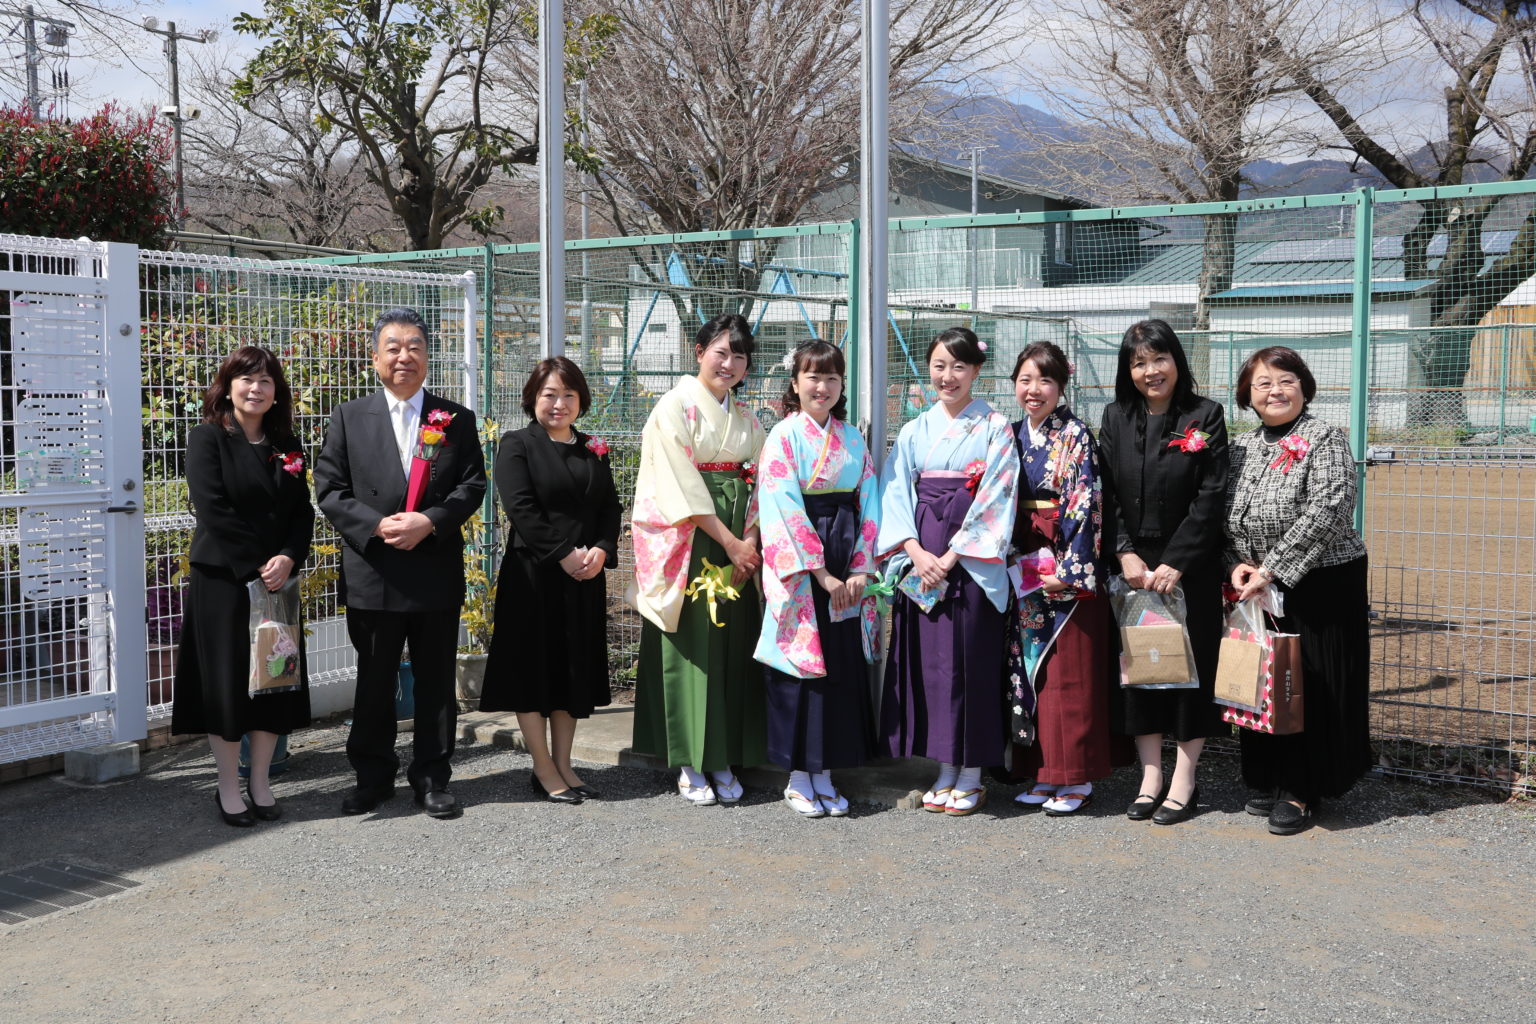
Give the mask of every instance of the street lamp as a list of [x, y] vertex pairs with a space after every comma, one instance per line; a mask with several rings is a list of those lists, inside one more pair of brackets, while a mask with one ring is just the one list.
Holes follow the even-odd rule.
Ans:
[[215, 31], [206, 29], [194, 34], [177, 32], [175, 21], [168, 21], [163, 29], [158, 27], [158, 20], [151, 15], [143, 20], [143, 29], [166, 39], [163, 46], [168, 62], [170, 78], [171, 104], [161, 108], [161, 112], [170, 118], [173, 131], [173, 165], [176, 199], [176, 227], [180, 229], [185, 208], [182, 150], [182, 125], [184, 121], [193, 119], [201, 112], [194, 108], [188, 117], [183, 115], [179, 98], [179, 79], [177, 55], [177, 42], [182, 40], [199, 43], [211, 43], [217, 36]]

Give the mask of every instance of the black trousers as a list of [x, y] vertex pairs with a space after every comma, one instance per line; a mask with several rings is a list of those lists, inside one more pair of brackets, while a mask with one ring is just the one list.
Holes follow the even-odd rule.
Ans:
[[392, 786], [400, 765], [395, 750], [397, 730], [395, 703], [399, 666], [404, 644], [409, 642], [414, 680], [415, 724], [412, 759], [406, 777], [413, 786], [432, 788], [447, 785], [451, 774], [450, 760], [456, 735], [455, 659], [459, 629], [458, 608], [409, 613], [346, 608], [348, 634], [357, 653], [357, 682], [347, 754], [360, 787]]

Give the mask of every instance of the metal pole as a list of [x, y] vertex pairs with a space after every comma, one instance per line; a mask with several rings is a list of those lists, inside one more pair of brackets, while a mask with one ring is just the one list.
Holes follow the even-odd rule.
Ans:
[[[590, 253], [583, 248], [581, 258], [581, 272], [582, 276], [580, 318], [580, 333], [584, 352], [588, 353], [586, 361], [590, 369], [601, 371], [601, 351], [594, 353], [592, 349], [592, 306], [590, 280]], [[580, 141], [584, 151], [587, 147], [589, 138], [586, 115], [587, 85], [583, 80], [579, 86], [579, 116], [581, 123]], [[584, 188], [581, 195], [580, 222], [580, 238], [585, 241], [589, 236], [590, 226], [589, 192]], [[584, 172], [582, 176], [583, 185], [591, 185]]]
[[38, 71], [41, 61], [41, 56], [38, 46], [36, 32], [36, 18], [33, 6], [29, 5], [25, 8], [24, 25], [27, 100], [29, 108], [34, 115], [40, 112], [41, 100]]
[[1373, 261], [1373, 188], [1367, 187], [1356, 191], [1355, 248], [1351, 345], [1350, 439], [1356, 463], [1357, 491], [1354, 524], [1357, 530], [1364, 531], [1366, 491], [1366, 457], [1368, 446], [1368, 402]]
[[[968, 244], [968, 272], [970, 291], [971, 326], [974, 331], [978, 323], [978, 253], [975, 227], [967, 230]], [[972, 147], [970, 160], [971, 182], [970, 211], [973, 218], [979, 214], [979, 199], [978, 148]]]
[[174, 110], [172, 117], [173, 139], [173, 168], [176, 196], [175, 224], [178, 230], [182, 227], [185, 206], [182, 146], [182, 127], [183, 119], [179, 96], [179, 73], [177, 55], [177, 33], [174, 21], [168, 21], [166, 41], [164, 45], [169, 67], [171, 99]]
[[545, 358], [564, 354], [565, 345], [564, 188], [563, 132], [565, 119], [563, 50], [564, 46], [564, 0], [539, 0], [539, 121], [541, 307], [542, 353]]
[[861, 186], [860, 277], [862, 333], [866, 356], [860, 363], [862, 391], [869, 403], [866, 415], [869, 448], [877, 463], [883, 462], [887, 437], [887, 399], [888, 175], [889, 14], [886, 0], [864, 0], [862, 7]]

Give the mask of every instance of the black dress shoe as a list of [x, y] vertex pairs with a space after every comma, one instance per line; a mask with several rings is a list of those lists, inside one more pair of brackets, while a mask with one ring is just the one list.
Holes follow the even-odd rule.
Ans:
[[1151, 818], [1158, 807], [1167, 796], [1168, 788], [1166, 784], [1156, 796], [1149, 796], [1141, 793], [1127, 808], [1126, 815], [1130, 820], [1143, 821]]
[[1199, 787], [1195, 786], [1188, 799], [1181, 807], [1176, 808], [1170, 807], [1170, 801], [1166, 800], [1152, 817], [1152, 823], [1162, 825], [1172, 825], [1185, 821], [1193, 815], [1198, 804], [1199, 792]]
[[1268, 831], [1272, 834], [1284, 836], [1294, 835], [1310, 827], [1312, 815], [1311, 807], [1300, 808], [1288, 800], [1280, 800], [1275, 805], [1268, 818]]
[[394, 785], [369, 787], [357, 786], [342, 801], [342, 813], [348, 815], [358, 815], [368, 813], [374, 810], [381, 804], [394, 796]]
[[589, 786], [584, 784], [570, 788], [584, 799], [596, 799], [600, 798], [600, 792]]
[[584, 796], [580, 791], [580, 787], [574, 788], [569, 788], [553, 793], [548, 792], [536, 775], [531, 775], [530, 782], [530, 788], [534, 793], [544, 796], [547, 801], [563, 804], [578, 804], [583, 802]]
[[1272, 813], [1278, 801], [1278, 790], [1272, 790], [1267, 793], [1253, 797], [1247, 801], [1244, 808], [1247, 813], [1254, 816], [1267, 817]]
[[461, 809], [455, 797], [444, 786], [429, 789], [424, 786], [412, 786], [415, 792], [414, 799], [417, 805], [423, 807], [428, 815], [435, 818], [455, 818], [461, 813]]
[[250, 793], [249, 784], [246, 791], [251, 810], [256, 818], [265, 821], [274, 821], [280, 819], [282, 815], [281, 807], [274, 798], [274, 803], [267, 805], [260, 805]]
[[232, 814], [224, 810], [222, 801], [216, 788], [214, 795], [214, 800], [222, 821], [227, 825], [235, 827], [252, 827], [255, 823], [255, 818], [248, 807], [240, 812]]

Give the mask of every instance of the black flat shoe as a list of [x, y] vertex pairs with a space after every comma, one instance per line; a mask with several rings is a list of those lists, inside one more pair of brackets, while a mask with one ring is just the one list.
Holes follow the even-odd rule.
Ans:
[[1191, 793], [1189, 799], [1178, 808], [1174, 808], [1169, 805], [1171, 801], [1165, 800], [1163, 804], [1152, 817], [1152, 823], [1162, 825], [1171, 825], [1180, 823], [1190, 818], [1194, 813], [1198, 805], [1200, 787], [1196, 786]]
[[343, 815], [361, 815], [375, 810], [380, 804], [394, 797], [394, 785], [372, 787], [356, 786], [343, 800], [341, 808]]
[[1278, 790], [1272, 790], [1267, 793], [1253, 797], [1247, 801], [1244, 808], [1247, 813], [1254, 816], [1267, 817], [1272, 813], [1278, 801]]
[[1286, 799], [1276, 803], [1268, 818], [1268, 830], [1271, 834], [1283, 836], [1293, 835], [1305, 830], [1311, 825], [1312, 815], [1312, 807], [1300, 808]]
[[600, 798], [600, 792], [589, 786], [585, 784], [571, 787], [572, 791], [578, 794], [584, 799], [596, 799]]
[[220, 816], [224, 824], [234, 827], [246, 828], [255, 825], [255, 818], [248, 807], [240, 812], [232, 814], [224, 810], [222, 801], [216, 788], [214, 795], [214, 800]]
[[282, 810], [275, 798], [273, 804], [263, 805], [257, 803], [248, 786], [246, 792], [251, 811], [257, 819], [264, 821], [274, 821], [282, 818]]
[[1169, 788], [1165, 785], [1157, 795], [1138, 794], [1138, 798], [1128, 806], [1126, 813], [1128, 819], [1136, 821], [1149, 820], [1166, 797]]
[[577, 788], [569, 788], [550, 794], [535, 774], [530, 776], [530, 789], [550, 802], [562, 804], [580, 804], [583, 800], [585, 795]]

